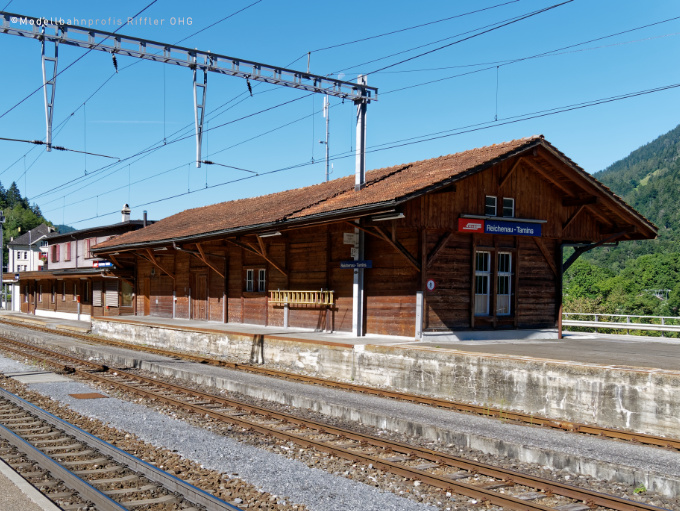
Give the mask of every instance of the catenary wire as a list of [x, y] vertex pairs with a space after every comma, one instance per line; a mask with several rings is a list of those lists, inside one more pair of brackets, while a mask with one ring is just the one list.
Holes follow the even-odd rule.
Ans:
[[[103, 43], [111, 37], [111, 35], [109, 35], [100, 42], [94, 47], [89, 49], [84, 53], [78, 57], [55, 75], [55, 79], [81, 60], [91, 52], [98, 46]], [[43, 85], [41, 85], [3, 113], [0, 116], [0, 120], [9, 113], [19, 106], [43, 88]], [[132, 19], [136, 18], [159, 0], [152, 0], [148, 5], [132, 17]], [[116, 33], [128, 24], [127, 20], [111, 34]]]
[[565, 5], [574, 1], [575, 0], [566, 0], [566, 1], [541, 9], [528, 13], [511, 20], [502, 23], [496, 26], [454, 41], [430, 50], [418, 54], [401, 60], [397, 62], [387, 65], [372, 71], [366, 74], [373, 74], [431, 54], [455, 45], [491, 32], [530, 18], [557, 8]]
[[[367, 149], [367, 153], [379, 152], [444, 138], [460, 135], [471, 132], [483, 130], [571, 111], [655, 93], [680, 88], [680, 82], [663, 86], [573, 104], [522, 115], [514, 116], [484, 123], [418, 136], [405, 141], [395, 141], [391, 146], [389, 142], [379, 147]], [[314, 164], [308, 161], [289, 166], [231, 180], [211, 185], [207, 187], [180, 193], [136, 205], [133, 207], [142, 207], [203, 191], [207, 189], [212, 189], [245, 180], [269, 175]], [[116, 213], [118, 211], [112, 211], [104, 214], [69, 222], [72, 225]], [[353, 154], [342, 154], [330, 158], [335, 161], [355, 156]]]
[[[521, 0], [511, 0], [506, 2], [447, 17], [427, 22], [412, 26], [362, 38], [349, 41], [311, 50], [309, 53], [316, 53], [350, 45], [376, 39], [436, 24], [493, 9], [509, 5], [509, 4], [516, 3]], [[307, 52], [296, 59], [295, 62], [307, 56]]]
[[[66, 148], [65, 147], [52, 145], [52, 149], [59, 151], [78, 153], [88, 155], [96, 156], [113, 159], [120, 160], [118, 157], [83, 151]], [[40, 140], [30, 140], [13, 138], [5, 137], [0, 137], [0, 141], [4, 141], [24, 143], [28, 143], [36, 145], [45, 145], [46, 143]]]
[[[175, 42], [174, 44], [178, 44], [193, 37], [198, 34], [221, 23], [261, 2], [263, 0], [257, 0], [257, 1], [230, 14], [224, 17], [208, 26], [198, 30], [180, 40]], [[72, 119], [72, 116], [100, 91], [118, 72], [114, 72], [84, 101], [67, 117], [57, 125], [55, 129]], [[31, 152], [37, 148], [37, 146], [32, 148], [26, 153], [9, 166], [0, 172], [0, 176], [2, 175]], [[130, 64], [121, 68], [120, 71], [122, 71], [142, 62], [143, 61], [138, 60]], [[27, 170], [39, 159], [37, 157]], [[11, 1], [2, 9], [5, 10], [12, 1]], [[56, 138], [56, 135], [62, 130], [58, 130], [53, 137]], [[23, 173], [16, 179], [20, 179], [24, 175]], [[218, 107], [218, 109], [224, 106], [228, 102]]]
[[[650, 27], [658, 25], [679, 19], [680, 17], [675, 17], [621, 31], [585, 41], [530, 56], [518, 58], [501, 62], [502, 65], [507, 65], [530, 59], [549, 56], [558, 55], [563, 50], [576, 47], [598, 41]], [[401, 91], [450, 79], [490, 69], [495, 66], [492, 66], [487, 68], [464, 73], [422, 83], [384, 92], [383, 95]], [[311, 116], [311, 114], [299, 119], [283, 125], [283, 126], [269, 130], [244, 141], [232, 145], [215, 153], [216, 154], [232, 148], [248, 141], [258, 138], [303, 119]], [[55, 199], [46, 204], [49, 204], [59, 199]]]

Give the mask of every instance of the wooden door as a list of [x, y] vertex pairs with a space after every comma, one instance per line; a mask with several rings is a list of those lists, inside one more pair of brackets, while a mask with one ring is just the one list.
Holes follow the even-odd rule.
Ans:
[[207, 274], [202, 273], [195, 276], [195, 291], [192, 303], [192, 319], [199, 320], [207, 320]]
[[150, 315], [150, 278], [144, 278], [143, 283], [143, 313], [146, 317]]

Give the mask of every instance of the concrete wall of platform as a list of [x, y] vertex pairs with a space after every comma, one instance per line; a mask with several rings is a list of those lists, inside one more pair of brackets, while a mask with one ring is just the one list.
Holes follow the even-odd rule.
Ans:
[[243, 363], [265, 363], [289, 371], [348, 381], [371, 386], [382, 386], [395, 390], [484, 405], [557, 419], [624, 429], [655, 435], [676, 437], [680, 422], [680, 372], [651, 369], [617, 367], [510, 356], [468, 353], [446, 349], [365, 345], [322, 344], [267, 335], [240, 334], [140, 324], [93, 319], [93, 333], [135, 343], [225, 357]]

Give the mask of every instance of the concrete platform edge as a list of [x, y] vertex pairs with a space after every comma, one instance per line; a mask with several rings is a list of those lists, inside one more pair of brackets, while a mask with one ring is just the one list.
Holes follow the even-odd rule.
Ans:
[[672, 397], [680, 394], [680, 372], [651, 369], [571, 362], [528, 357], [466, 352], [462, 350], [426, 347], [412, 344], [397, 346], [359, 344], [350, 347], [340, 344], [300, 342], [296, 338], [222, 331], [208, 331], [187, 330], [130, 322], [93, 320], [93, 330], [95, 334], [128, 342], [228, 358], [240, 363], [265, 364], [289, 371], [441, 398], [518, 411], [559, 420], [592, 424], [661, 436], [677, 436], [680, 402]]
[[404, 420], [375, 413], [370, 410], [343, 406], [294, 394], [285, 393], [274, 388], [252, 385], [225, 378], [195, 373], [188, 369], [173, 368], [163, 363], [146, 361], [133, 357], [115, 357], [92, 348], [79, 346], [74, 350], [85, 356], [99, 356], [111, 365], [137, 368], [161, 375], [195, 383], [293, 407], [310, 409], [328, 416], [353, 421], [385, 430], [398, 432], [444, 443], [471, 448], [493, 455], [502, 456], [559, 470], [567, 469], [573, 474], [620, 482], [635, 487], [642, 484], [650, 490], [669, 496], [680, 494], [680, 478], [650, 471], [642, 471], [633, 467], [582, 457], [567, 453], [508, 442], [480, 435], [458, 432], [413, 420]]
[[9, 466], [5, 461], [0, 459], [0, 473], [8, 479], [29, 499], [44, 511], [61, 511], [60, 507], [56, 505]]

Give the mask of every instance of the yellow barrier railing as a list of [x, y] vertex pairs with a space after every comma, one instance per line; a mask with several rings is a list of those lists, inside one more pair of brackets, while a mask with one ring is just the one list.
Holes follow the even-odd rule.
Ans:
[[303, 291], [281, 290], [277, 290], [275, 291], [270, 291], [270, 303], [285, 305], [302, 305], [333, 306], [333, 291], [326, 291], [322, 290], [314, 291]]

